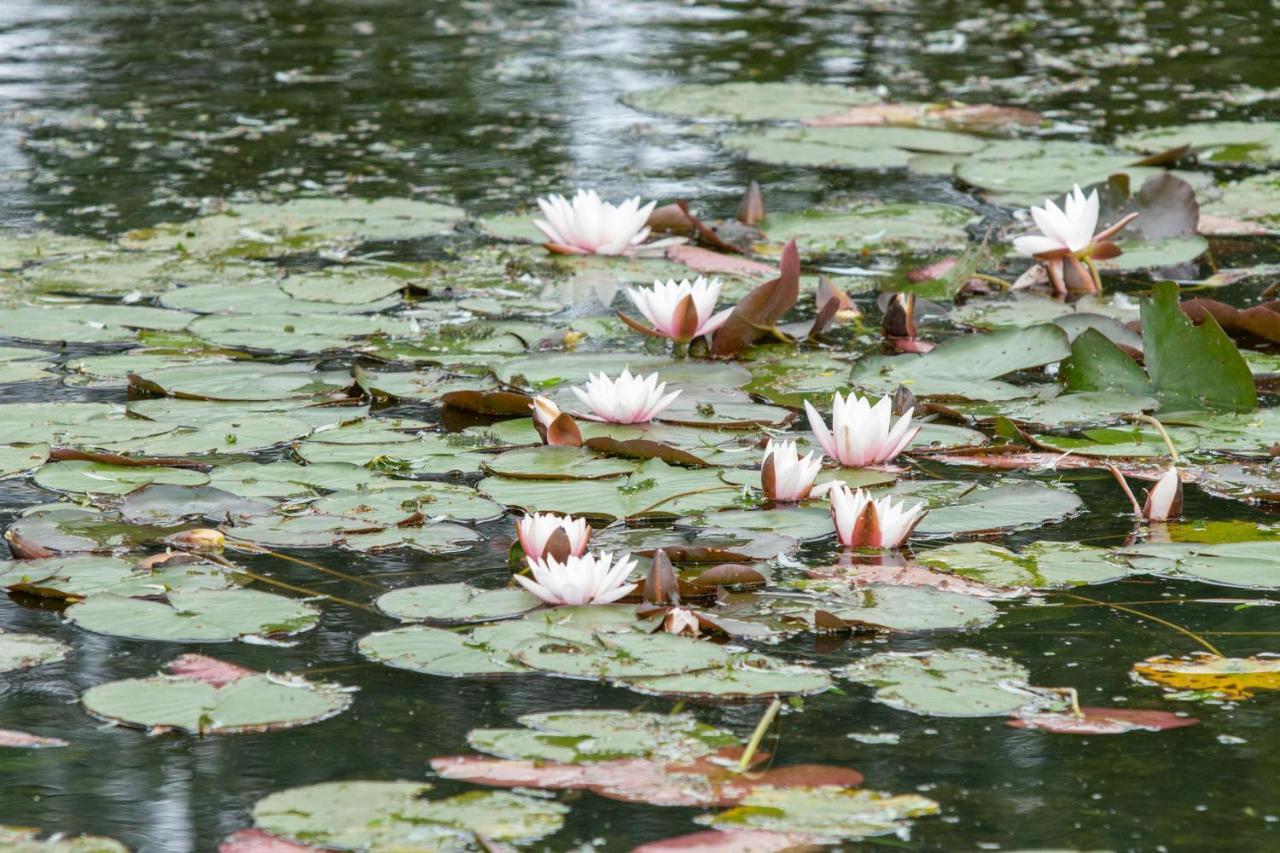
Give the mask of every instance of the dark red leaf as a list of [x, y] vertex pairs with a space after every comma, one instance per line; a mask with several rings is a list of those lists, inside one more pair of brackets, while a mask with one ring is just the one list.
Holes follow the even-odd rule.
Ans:
[[440, 399], [444, 405], [481, 415], [496, 416], [525, 416], [529, 415], [532, 398], [526, 395], [507, 391], [484, 391], [464, 390], [445, 393]]
[[657, 458], [667, 462], [695, 468], [710, 467], [708, 463], [688, 451], [648, 439], [635, 439], [621, 440], [606, 436], [600, 436], [585, 440], [585, 446], [591, 449], [608, 455], [636, 459], [646, 459]]
[[800, 265], [798, 250], [793, 239], [785, 247], [782, 254], [779, 276], [756, 287], [739, 302], [726, 322], [714, 335], [711, 348], [711, 355], [722, 357], [735, 355], [775, 328], [778, 322], [797, 302], [799, 293]]
[[1080, 709], [1084, 716], [1078, 717], [1071, 712], [1030, 714], [1008, 720], [1006, 724], [1014, 728], [1037, 729], [1057, 733], [1091, 735], [1119, 734], [1136, 731], [1152, 732], [1195, 725], [1198, 719], [1160, 710], [1123, 709], [1100, 707], [1085, 707]]

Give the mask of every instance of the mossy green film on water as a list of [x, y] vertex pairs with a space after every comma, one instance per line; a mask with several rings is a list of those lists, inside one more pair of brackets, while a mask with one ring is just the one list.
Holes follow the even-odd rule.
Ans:
[[[701, 831], [910, 849], [1265, 849], [1276, 847], [1280, 323], [1263, 307], [1280, 278], [1280, 31], [1265, 4], [1226, 0], [1188, 14], [1179, 4], [9, 2], [0, 13], [0, 507], [15, 551], [48, 556], [0, 563], [0, 850], [209, 851], [234, 832], [252, 829], [331, 849], [479, 850], [480, 839], [554, 851], [591, 845], [608, 851]], [[694, 275], [680, 256], [554, 257], [535, 243], [534, 199], [592, 186], [610, 199], [685, 200], [708, 222], [732, 220], [746, 185], [761, 184], [767, 216], [745, 235], [757, 263], [723, 275], [722, 308], [767, 278], [793, 238], [804, 266], [788, 331], [805, 337], [820, 273], [851, 294], [863, 317], [834, 324], [816, 342], [756, 344], [735, 361], [673, 360], [664, 342], [637, 336], [614, 317], [627, 287]], [[802, 401], [828, 414], [834, 393], [892, 394], [901, 385], [935, 408], [899, 471], [827, 469], [819, 480], [839, 479], [929, 507], [908, 555], [850, 558], [823, 503], [765, 507], [758, 465], [765, 435], [787, 434], [813, 450]], [[630, 606], [546, 608], [509, 582], [513, 520], [523, 509], [587, 516], [598, 548], [674, 556], [691, 605], [729, 634], [728, 643], [652, 632], [662, 619]], [[1103, 223], [1129, 208], [1142, 213], [1118, 242], [1125, 254], [1100, 262], [1106, 292], [1067, 303], [1034, 292], [961, 292], [973, 273], [1017, 279], [1030, 263], [1011, 254], [1017, 211], [1085, 184], [1103, 193]], [[682, 397], [656, 423], [579, 425], [592, 449], [542, 447], [529, 417], [489, 418], [471, 410], [504, 402], [498, 389], [548, 394], [564, 408], [595, 370], [658, 372]], [[1182, 522], [1148, 529], [1135, 522], [1107, 463], [1143, 482], [1168, 464], [1169, 442], [1188, 480]], [[878, 330], [880, 290], [915, 293], [919, 335], [940, 345], [925, 355], [893, 354]], [[189, 526], [220, 526], [236, 544], [219, 561], [142, 562]], [[734, 770], [771, 697], [786, 707], [750, 763], [752, 774]], [[1083, 707], [1112, 709], [1117, 736], [1096, 733], [1104, 711], [1062, 721], [1074, 691]], [[1194, 325], [1176, 304], [1198, 297], [1216, 319]]]

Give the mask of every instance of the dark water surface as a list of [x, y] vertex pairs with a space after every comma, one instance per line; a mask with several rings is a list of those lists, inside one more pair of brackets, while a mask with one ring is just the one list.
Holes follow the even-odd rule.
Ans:
[[[316, 191], [451, 199], [474, 212], [503, 212], [527, 205], [539, 193], [594, 185], [610, 196], [687, 197], [723, 214], [749, 178], [761, 178], [774, 205], [793, 208], [849, 188], [897, 199], [969, 200], [946, 179], [755, 168], [618, 102], [618, 95], [672, 82], [788, 79], [885, 87], [891, 98], [980, 100], [1024, 104], [1088, 128], [1095, 139], [1135, 127], [1200, 119], [1280, 115], [1279, 7], [1273, 2], [862, 2], [432, 2], [5, 0], [0, 5], [0, 224], [106, 237], [132, 227], [194, 216], [217, 198]], [[288, 786], [342, 779], [429, 779], [429, 757], [466, 751], [465, 734], [476, 726], [511, 726], [519, 714], [593, 706], [668, 710], [672, 703], [582, 682], [534, 676], [506, 681], [432, 678], [370, 664], [352, 651], [355, 638], [390, 625], [378, 615], [326, 603], [323, 624], [290, 649], [232, 644], [201, 649], [100, 637], [61, 623], [54, 612], [2, 601], [0, 627], [60, 637], [75, 646], [68, 661], [0, 678], [0, 726], [68, 738], [65, 749], [0, 751], [0, 822], [109, 835], [141, 851], [213, 850], [224, 835], [246, 826], [255, 800]], [[1280, 699], [1265, 694], [1237, 704], [1195, 704], [1202, 725], [1166, 733], [1082, 738], [1012, 730], [1002, 720], [918, 718], [868, 701], [866, 689], [845, 684], [846, 691], [811, 698], [776, 729], [776, 763], [825, 762], [858, 768], [877, 790], [924, 793], [942, 803], [943, 817], [919, 821], [908, 840], [882, 839], [849, 849], [1270, 850], [1280, 837]], [[105, 680], [149, 675], [177, 652], [199, 649], [253, 668], [316, 674], [361, 687], [351, 710], [325, 722], [282, 732], [197, 739], [99, 727], [79, 708], [78, 692]], [[1177, 708], [1128, 676], [1131, 663], [1148, 655], [1194, 651], [1193, 643], [1166, 628], [1100, 607], [1014, 610], [978, 634], [819, 645], [810, 637], [791, 641], [778, 652], [837, 664], [883, 648], [973, 647], [1012, 657], [1030, 667], [1034, 684], [1077, 686], [1085, 703]], [[693, 810], [624, 805], [585, 795], [562, 798], [573, 806], [565, 829], [536, 847], [626, 850], [634, 843], [694, 831]], [[394, 586], [501, 577], [511, 527], [508, 519], [485, 527], [493, 542], [457, 557], [307, 555]], [[1280, 610], [1166, 602], [1149, 609], [1202, 633], [1230, 656], [1280, 650]], [[1050, 538], [1119, 545], [1133, 529], [1110, 479], [1099, 473], [1062, 474], [1093, 510], [1085, 519], [1020, 535], [1011, 542]], [[1092, 589], [1090, 595], [1116, 601], [1227, 597], [1222, 588], [1144, 579]], [[339, 596], [367, 600], [369, 592], [266, 557], [247, 561], [253, 570]], [[1274, 521], [1273, 515], [1190, 491], [1188, 516]], [[749, 734], [759, 706], [694, 706], [701, 719]], [[34, 487], [10, 482], [0, 488], [7, 512], [52, 498]], [[848, 732], [899, 733], [898, 744], [863, 745]], [[41, 386], [36, 398], [99, 398]], [[831, 556], [825, 545], [801, 555], [817, 563]]]

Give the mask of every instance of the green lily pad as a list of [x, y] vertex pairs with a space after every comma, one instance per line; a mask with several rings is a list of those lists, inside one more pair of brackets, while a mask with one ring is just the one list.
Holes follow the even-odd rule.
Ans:
[[128, 853], [128, 848], [119, 842], [106, 837], [82, 835], [70, 837], [60, 833], [55, 834], [46, 839], [39, 839], [40, 829], [0, 825], [0, 847], [11, 853]]
[[670, 466], [658, 459], [650, 459], [639, 465], [630, 476], [604, 479], [531, 481], [489, 476], [478, 483], [479, 491], [496, 502], [530, 511], [545, 511], [612, 520], [616, 518], [675, 516], [733, 505], [739, 489], [723, 481], [713, 469], [691, 470]]
[[164, 675], [115, 681], [90, 688], [80, 697], [85, 709], [94, 716], [115, 723], [149, 729], [175, 729], [198, 735], [270, 731], [318, 722], [342, 712], [351, 704], [350, 691], [338, 685], [311, 682], [295, 678], [250, 674], [218, 687], [193, 677]]
[[323, 463], [303, 465], [290, 462], [280, 461], [262, 464], [250, 462], [222, 466], [209, 471], [209, 485], [246, 498], [286, 498], [309, 495], [327, 491], [354, 491], [366, 488], [378, 475], [362, 467], [346, 463]]
[[952, 503], [930, 510], [915, 530], [918, 535], [952, 535], [1000, 530], [1011, 530], [1059, 521], [1083, 509], [1083, 503], [1077, 495], [1067, 489], [1029, 481], [1008, 481], [989, 487], [979, 486]]
[[1127, 576], [1131, 572], [1124, 564], [1105, 549], [1068, 542], [1041, 541], [1028, 545], [1018, 553], [990, 543], [968, 542], [949, 545], [918, 554], [917, 561], [921, 564], [1000, 587], [1027, 587], [1037, 589], [1054, 589], [1110, 582]]
[[969, 649], [912, 653], [890, 652], [877, 653], [836, 671], [842, 677], [874, 687], [876, 700], [896, 709], [931, 716], [960, 717], [1003, 716], [1041, 702], [1040, 697], [1030, 691], [1026, 668], [1010, 660]]
[[758, 225], [770, 241], [782, 243], [795, 239], [806, 256], [833, 254], [859, 254], [865, 251], [931, 251], [960, 248], [969, 243], [965, 227], [974, 219], [971, 211], [961, 207], [930, 203], [900, 203], [896, 204], [866, 204], [847, 209], [814, 209], [792, 213], [771, 214]]
[[77, 554], [0, 563], [0, 585], [9, 590], [54, 598], [78, 598], [103, 593], [131, 597], [154, 596], [174, 591], [189, 591], [203, 589], [224, 589], [231, 585], [231, 575], [210, 563], [195, 563], [173, 566], [161, 566], [151, 570], [139, 569], [126, 560], [95, 554]]
[[785, 585], [817, 598], [818, 602], [804, 602], [807, 616], [815, 609], [821, 609], [847, 622], [901, 632], [973, 630], [993, 623], [1000, 613], [993, 605], [981, 598], [934, 588], [878, 584], [851, 586], [848, 582], [838, 579], [792, 581]]
[[72, 460], [45, 464], [37, 471], [33, 479], [36, 484], [54, 491], [83, 494], [123, 495], [141, 486], [153, 484], [163, 484], [185, 486], [201, 486], [208, 483], [207, 475], [199, 471], [183, 468], [114, 465], [89, 461]]
[[71, 650], [69, 646], [57, 640], [33, 634], [15, 633], [0, 630], [0, 673], [25, 669], [44, 664], [64, 660]]
[[739, 745], [739, 739], [731, 732], [703, 724], [687, 713], [664, 714], [598, 709], [522, 715], [517, 721], [526, 728], [496, 729], [473, 729], [466, 738], [473, 749], [505, 759], [572, 763], [606, 761], [629, 757], [675, 761], [690, 761], [701, 756], [712, 754], [722, 747]]
[[471, 641], [470, 636], [443, 629], [415, 625], [369, 634], [358, 641], [357, 650], [367, 658], [394, 667], [437, 676], [475, 676], [498, 675], [527, 672], [526, 668], [499, 655], [492, 654], [480, 643]]
[[697, 821], [727, 832], [748, 829], [772, 833], [796, 833], [819, 838], [836, 838], [852, 840], [901, 832], [908, 826], [907, 819], [937, 814], [941, 810], [937, 802], [916, 794], [893, 795], [877, 791], [829, 786], [810, 788], [792, 788], [763, 786], [746, 795], [735, 808], [717, 814], [700, 816]]
[[449, 624], [490, 621], [515, 617], [541, 606], [542, 602], [533, 594], [522, 588], [481, 590], [463, 583], [450, 583], [415, 586], [394, 590], [379, 597], [375, 603], [384, 612], [404, 622], [423, 622]]
[[205, 590], [169, 593], [166, 601], [152, 601], [107, 594], [94, 595], [68, 608], [66, 617], [84, 629], [108, 635], [174, 642], [222, 642], [253, 636], [286, 636], [313, 628], [319, 620], [319, 611], [310, 605], [282, 596], [249, 589]]
[[1011, 373], [1057, 362], [1070, 354], [1067, 334], [1055, 324], [1042, 324], [1018, 330], [1004, 330], [947, 339], [925, 355], [875, 356], [864, 358], [855, 365], [850, 378], [851, 385], [879, 394], [891, 393], [900, 385], [905, 385], [918, 397], [937, 397], [1001, 401], [1035, 396], [1043, 389], [1030, 385], [1016, 385], [997, 379]]
[[1144, 571], [1189, 577], [1206, 583], [1235, 587], [1270, 590], [1280, 589], [1280, 550], [1276, 542], [1264, 540], [1213, 544], [1185, 543], [1142, 543], [1122, 549], [1121, 554], [1135, 568]]
[[256, 826], [274, 835], [331, 848], [354, 850], [462, 850], [471, 847], [477, 836], [497, 842], [530, 842], [560, 830], [569, 808], [552, 800], [499, 792], [475, 791], [433, 801], [423, 796], [432, 786], [423, 783], [403, 781], [349, 781], [322, 783], [283, 790], [259, 800], [252, 811]]
[[851, 107], [877, 103], [880, 99], [870, 90], [839, 86], [789, 82], [735, 82], [716, 84], [687, 84], [647, 90], [625, 96], [623, 101], [635, 109], [693, 119], [730, 119], [738, 121], [765, 121], [806, 119], [845, 111]]
[[1122, 135], [1115, 141], [1119, 147], [1147, 153], [1154, 153], [1189, 145], [1202, 161], [1233, 164], [1239, 163], [1272, 164], [1280, 161], [1280, 122], [1217, 121], [1195, 123], [1150, 129]]
[[980, 137], [947, 131], [895, 126], [852, 126], [848, 127], [809, 127], [801, 128], [773, 127], [748, 130], [725, 137], [722, 141], [727, 148], [741, 153], [753, 161], [779, 165], [853, 169], [874, 169], [907, 168], [914, 152], [967, 156], [983, 150], [987, 143]]

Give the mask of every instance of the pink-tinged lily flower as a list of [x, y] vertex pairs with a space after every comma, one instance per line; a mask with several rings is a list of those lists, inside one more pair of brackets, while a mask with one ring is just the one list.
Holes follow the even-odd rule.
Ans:
[[611, 423], [632, 424], [648, 422], [673, 403], [682, 391], [677, 390], [665, 395], [666, 382], [659, 383], [657, 373], [644, 377], [632, 374], [626, 367], [616, 381], [609, 379], [604, 373], [590, 374], [585, 389], [575, 387], [571, 390], [592, 413], [583, 416], [594, 420]]
[[692, 637], [700, 636], [700, 625], [697, 615], [689, 609], [681, 607], [672, 607], [667, 610], [663, 623], [664, 631], [675, 634], [685, 634]]
[[634, 559], [622, 555], [615, 565], [612, 554], [598, 553], [569, 557], [562, 562], [550, 557], [540, 560], [529, 557], [527, 561], [534, 578], [516, 575], [515, 580], [545, 603], [555, 606], [571, 605], [608, 604], [622, 598], [634, 590], [638, 584], [628, 582], [627, 578], [635, 565]]
[[656, 280], [651, 288], [628, 288], [628, 295], [635, 306], [652, 326], [647, 328], [619, 311], [619, 317], [632, 329], [651, 336], [668, 338], [679, 343], [686, 343], [698, 337], [711, 334], [726, 322], [733, 311], [732, 306], [715, 314], [715, 308], [721, 288], [720, 280], [699, 277], [694, 281], [684, 280], [678, 283], [670, 279], [666, 283]]
[[1043, 262], [1056, 293], [1065, 295], [1068, 291], [1064, 275], [1064, 263], [1069, 261], [1083, 282], [1088, 282], [1091, 292], [1096, 292], [1101, 288], [1093, 268], [1087, 271], [1081, 263], [1083, 259], [1106, 259], [1118, 256], [1122, 252], [1110, 239], [1136, 217], [1138, 213], [1130, 213], [1111, 226], [1095, 234], [1100, 210], [1099, 197], [1095, 189], [1086, 197], [1078, 185], [1067, 195], [1062, 209], [1051, 200], [1046, 200], [1044, 207], [1030, 207], [1030, 214], [1041, 233], [1017, 237], [1014, 241], [1015, 251]]
[[1151, 521], [1164, 521], [1181, 516], [1183, 497], [1183, 488], [1176, 466], [1171, 466], [1167, 472], [1158, 480], [1148, 493], [1142, 509], [1142, 516]]
[[887, 463], [906, 449], [921, 429], [910, 424], [914, 408], [906, 410], [892, 425], [892, 400], [886, 396], [872, 407], [868, 399], [852, 393], [845, 399], [837, 392], [834, 397], [833, 405], [832, 428], [830, 432], [816, 409], [806, 400], [804, 404], [813, 434], [826, 453], [845, 467], [863, 467]]
[[803, 459], [799, 458], [796, 443], [792, 441], [781, 441], [775, 444], [771, 439], [765, 450], [761, 468], [762, 487], [766, 499], [776, 502], [795, 502], [808, 498], [814, 489], [814, 480], [821, 468], [821, 459], [815, 460], [813, 452], [808, 453]]
[[888, 549], [901, 546], [925, 515], [924, 505], [920, 502], [908, 509], [904, 502], [895, 504], [889, 495], [874, 501], [862, 488], [852, 492], [844, 483], [835, 483], [828, 493], [831, 511], [839, 541], [846, 547]]
[[549, 238], [546, 246], [550, 251], [561, 254], [598, 255], [620, 255], [626, 253], [644, 241], [650, 230], [646, 223], [656, 204], [652, 202], [642, 206], [640, 197], [636, 196], [616, 206], [602, 200], [594, 190], [579, 189], [571, 202], [557, 193], [545, 198], [539, 198], [537, 202], [545, 218], [533, 224]]
[[546, 513], [533, 513], [516, 521], [516, 535], [526, 556], [536, 559], [552, 558], [563, 561], [572, 556], [580, 556], [586, 552], [591, 530], [585, 519]]

